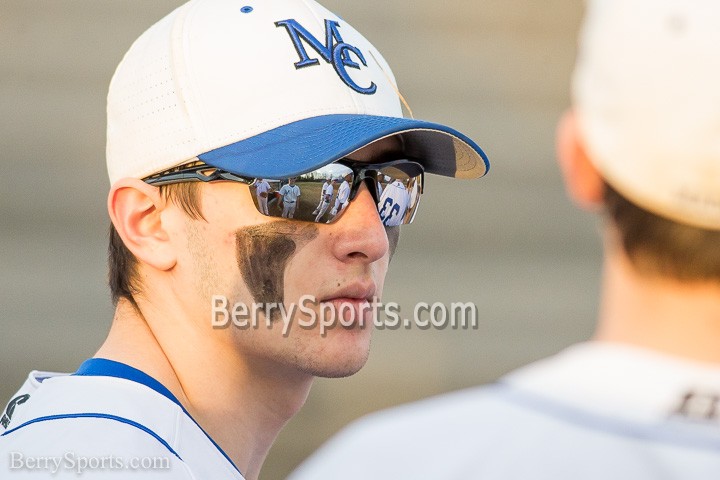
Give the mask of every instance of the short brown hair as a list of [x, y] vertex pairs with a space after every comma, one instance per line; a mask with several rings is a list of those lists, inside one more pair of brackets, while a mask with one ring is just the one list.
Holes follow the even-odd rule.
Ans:
[[[137, 259], [126, 246], [111, 222], [109, 232], [108, 260], [109, 270], [109, 283], [112, 301], [115, 306], [120, 298], [125, 298], [134, 304], [134, 297], [142, 288], [137, 275]], [[202, 218], [199, 182], [185, 182], [158, 187], [167, 201], [171, 201], [182, 208], [191, 218], [198, 219]]]
[[617, 228], [621, 244], [632, 264], [640, 274], [664, 276], [685, 282], [706, 281], [720, 282], [720, 232], [691, 226], [679, 223], [654, 214], [636, 205], [606, 183], [604, 196], [605, 206], [610, 219]]

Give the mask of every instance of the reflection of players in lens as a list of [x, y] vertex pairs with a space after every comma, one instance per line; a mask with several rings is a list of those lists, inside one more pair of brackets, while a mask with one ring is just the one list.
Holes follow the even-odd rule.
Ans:
[[383, 176], [378, 176], [377, 185], [377, 197], [380, 198], [383, 194], [384, 189], [392, 180], [391, 176], [385, 175], [381, 175]]
[[256, 194], [257, 199], [260, 210], [262, 214], [268, 215], [268, 198], [269, 194], [272, 190], [268, 182], [264, 179], [258, 179], [255, 184]]
[[383, 191], [378, 204], [379, 214], [383, 224], [386, 226], [396, 226], [400, 225], [410, 204], [410, 195], [404, 180], [395, 179], [392, 183], [388, 184]]
[[293, 218], [298, 200], [301, 194], [300, 189], [295, 183], [295, 177], [289, 179], [287, 184], [282, 187], [279, 192], [283, 207], [282, 218]]
[[319, 222], [326, 212], [331, 202], [334, 191], [335, 186], [338, 180], [333, 178], [330, 185], [324, 186], [323, 187], [321, 203], [318, 214], [315, 218], [315, 222]]
[[351, 192], [350, 182], [352, 179], [352, 174], [346, 174], [339, 188], [335, 203], [330, 213], [332, 216], [332, 218], [326, 222], [328, 223], [332, 222], [336, 216], [340, 213], [347, 207], [349, 200], [350, 190]]
[[[320, 212], [323, 203], [325, 199], [326, 191], [327, 187], [330, 187], [332, 190], [331, 184], [332, 179], [329, 175], [323, 184], [321, 189], [319, 201], [317, 206], [311, 214], [316, 215]], [[332, 191], [331, 191], [330, 195], [332, 195]]]

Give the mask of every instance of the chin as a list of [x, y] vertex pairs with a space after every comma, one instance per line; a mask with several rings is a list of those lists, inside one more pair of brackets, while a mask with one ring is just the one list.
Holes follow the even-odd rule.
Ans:
[[307, 362], [303, 370], [307, 373], [317, 377], [330, 378], [340, 378], [350, 376], [358, 372], [367, 362], [370, 349], [370, 332], [353, 330], [355, 331], [331, 332], [325, 337], [319, 337], [314, 354], [306, 358]]
[[335, 364], [322, 366], [317, 364], [314, 369], [307, 373], [311, 373], [314, 377], [331, 378], [341, 378], [353, 375], [359, 371], [365, 364], [368, 358], [367, 352], [362, 358], [357, 358], [352, 361], [349, 361], [343, 364]]

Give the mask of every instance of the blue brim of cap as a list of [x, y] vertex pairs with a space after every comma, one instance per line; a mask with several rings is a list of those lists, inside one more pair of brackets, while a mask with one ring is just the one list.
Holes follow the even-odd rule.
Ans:
[[447, 126], [419, 120], [403, 118], [352, 114], [337, 114], [314, 117], [294, 122], [232, 144], [198, 155], [199, 160], [213, 166], [242, 176], [270, 178], [284, 178], [302, 174], [319, 168], [346, 156], [379, 139], [394, 135], [402, 136], [403, 154], [421, 163], [427, 172], [445, 176], [461, 178], [477, 178], [486, 174], [489, 169], [489, 160], [480, 147], [465, 135]]

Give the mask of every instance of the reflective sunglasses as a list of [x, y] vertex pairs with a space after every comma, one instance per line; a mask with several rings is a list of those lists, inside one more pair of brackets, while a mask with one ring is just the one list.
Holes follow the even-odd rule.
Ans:
[[424, 184], [424, 168], [419, 163], [404, 159], [390, 161], [382, 163], [364, 163], [343, 159], [312, 171], [290, 178], [277, 179], [244, 177], [205, 164], [180, 167], [148, 177], [144, 181], [151, 185], [158, 186], [191, 181], [233, 181], [249, 185], [256, 208], [262, 215], [319, 223], [332, 223], [338, 219], [356, 197], [361, 185], [365, 184], [376, 203], [379, 216], [384, 226], [395, 226], [411, 223], [417, 211]]

